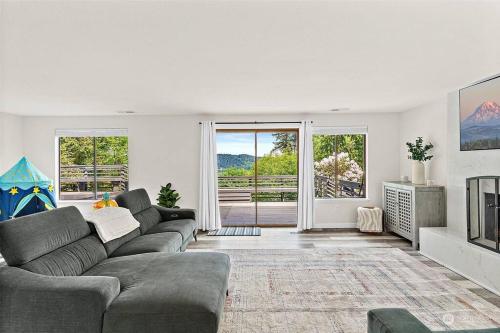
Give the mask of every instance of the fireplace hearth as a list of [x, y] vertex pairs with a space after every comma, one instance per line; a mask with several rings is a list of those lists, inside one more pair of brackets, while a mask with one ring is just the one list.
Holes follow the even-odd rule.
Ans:
[[499, 252], [499, 234], [498, 230], [499, 224], [499, 184], [500, 176], [482, 176], [478, 177], [467, 178], [466, 182], [467, 192], [467, 237], [469, 242], [494, 251]]

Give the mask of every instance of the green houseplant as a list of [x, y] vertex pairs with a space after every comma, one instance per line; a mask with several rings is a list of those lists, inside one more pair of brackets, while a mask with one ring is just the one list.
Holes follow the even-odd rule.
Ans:
[[173, 184], [169, 183], [166, 185], [161, 187], [157, 201], [158, 201], [158, 205], [163, 207], [170, 208], [180, 208], [176, 204], [179, 199], [180, 201], [180, 195], [175, 191], [177, 190], [172, 189], [172, 185]]
[[406, 145], [408, 149], [408, 159], [412, 160], [412, 183], [421, 185], [425, 183], [425, 167], [423, 162], [433, 159], [433, 155], [429, 155], [430, 151], [433, 147], [432, 143], [424, 144], [423, 137], [417, 137], [415, 143], [407, 142]]

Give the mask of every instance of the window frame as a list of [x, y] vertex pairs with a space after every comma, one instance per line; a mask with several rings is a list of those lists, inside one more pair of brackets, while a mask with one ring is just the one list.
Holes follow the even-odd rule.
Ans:
[[[55, 180], [55, 193], [58, 202], [71, 203], [84, 203], [95, 202], [96, 200], [100, 200], [97, 196], [97, 192], [98, 188], [97, 183], [97, 148], [96, 150], [97, 143], [97, 139], [101, 137], [118, 137], [123, 136], [127, 137], [127, 166], [128, 170], [127, 179], [127, 191], [130, 187], [129, 138], [128, 129], [56, 129], [55, 134], [55, 173], [57, 176]], [[61, 184], [60, 180], [61, 174], [61, 166], [60, 162], [61, 158], [60, 143], [60, 137], [93, 137], [93, 155], [94, 181], [93, 179], [94, 186], [94, 190], [93, 192], [94, 198], [90, 199], [65, 199], [61, 198], [61, 192], [60, 188]]]
[[[331, 198], [325, 197], [321, 198], [315, 196], [314, 198], [315, 202], [321, 203], [325, 203], [333, 201], [339, 201], [343, 202], [354, 201], [370, 201], [369, 197], [368, 174], [368, 145], [369, 139], [368, 128], [365, 126], [358, 126], [338, 127], [334, 126], [330, 127], [327, 126], [323, 127], [313, 127], [312, 138], [316, 135], [364, 135], [364, 174], [363, 176], [365, 197], [339, 197]], [[313, 157], [312, 161], [313, 165], [312, 167], [314, 172], [314, 164], [315, 162]], [[313, 155], [314, 153], [314, 145], [313, 147]]]

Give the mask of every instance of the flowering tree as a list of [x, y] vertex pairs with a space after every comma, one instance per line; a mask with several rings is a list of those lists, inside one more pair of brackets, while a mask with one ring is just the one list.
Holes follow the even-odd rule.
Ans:
[[[341, 152], [337, 154], [333, 153], [333, 154], [318, 161], [314, 163], [314, 167], [315, 175], [323, 176], [335, 180], [337, 175], [339, 180], [358, 182], [362, 181], [364, 172], [356, 161], [350, 158], [348, 153], [344, 152]], [[337, 166], [335, 165], [335, 161], [337, 161]]]

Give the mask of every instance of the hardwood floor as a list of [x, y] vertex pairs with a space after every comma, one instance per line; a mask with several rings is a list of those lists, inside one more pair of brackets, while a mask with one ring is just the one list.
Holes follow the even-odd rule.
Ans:
[[319, 248], [332, 247], [393, 247], [411, 251], [411, 243], [395, 235], [387, 233], [375, 234], [367, 234], [361, 233], [355, 229], [334, 229], [313, 231], [297, 233], [295, 228], [262, 228], [262, 236], [209, 236], [205, 233], [198, 233], [198, 242], [192, 242], [188, 248], [189, 250], [202, 249], [261, 249], [265, 248], [280, 249]]
[[339, 229], [317, 230], [299, 233], [293, 228], [262, 228], [262, 236], [207, 236], [207, 233], [202, 232], [198, 234], [198, 242], [192, 242], [188, 247], [187, 251], [204, 251], [212, 249], [302, 249], [342, 247], [377, 247], [398, 248], [430, 267], [441, 272], [454, 281], [492, 304], [492, 305], [500, 308], [500, 297], [458, 274], [423, 256], [412, 248], [410, 242], [391, 233], [369, 234], [359, 232], [355, 229]]

